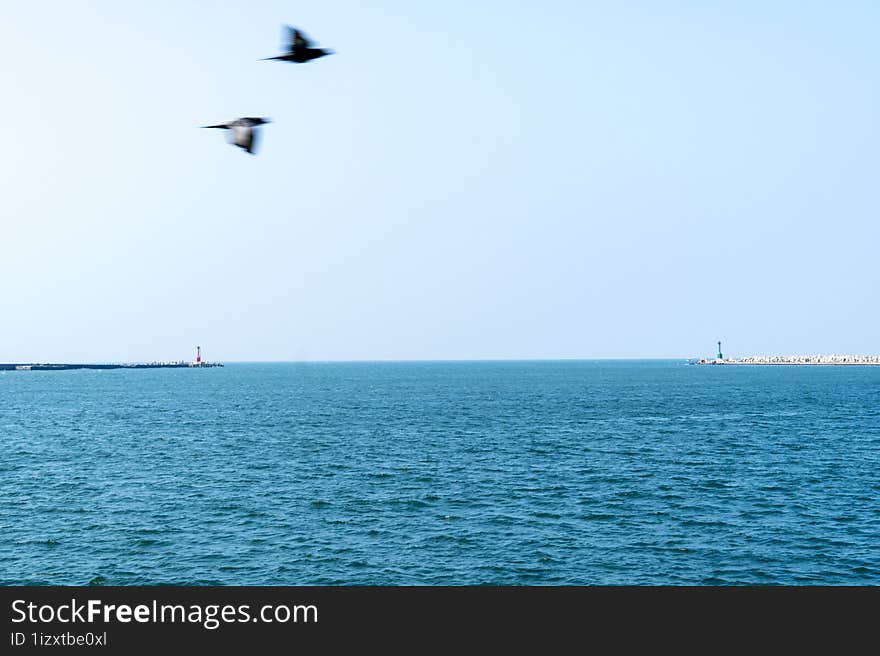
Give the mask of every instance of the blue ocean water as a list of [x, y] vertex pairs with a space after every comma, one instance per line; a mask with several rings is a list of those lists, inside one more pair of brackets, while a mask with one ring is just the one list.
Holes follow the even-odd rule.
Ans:
[[880, 584], [880, 367], [700, 367], [677, 361], [229, 364], [223, 369], [36, 372], [0, 371], [0, 584], [27, 584], [871, 584]]

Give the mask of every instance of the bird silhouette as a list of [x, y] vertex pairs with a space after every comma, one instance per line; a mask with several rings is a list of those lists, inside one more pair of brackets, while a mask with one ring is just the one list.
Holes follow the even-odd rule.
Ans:
[[304, 63], [327, 55], [334, 54], [334, 50], [313, 47], [312, 41], [300, 30], [294, 27], [286, 26], [288, 40], [283, 47], [287, 47], [288, 51], [287, 54], [274, 57], [266, 58], [263, 60], [278, 60], [299, 63]]
[[244, 117], [229, 122], [215, 125], [202, 126], [207, 129], [217, 129], [232, 130], [229, 134], [229, 142], [245, 150], [249, 153], [254, 154], [257, 141], [258, 132], [256, 128], [261, 125], [272, 122], [269, 119], [256, 117]]

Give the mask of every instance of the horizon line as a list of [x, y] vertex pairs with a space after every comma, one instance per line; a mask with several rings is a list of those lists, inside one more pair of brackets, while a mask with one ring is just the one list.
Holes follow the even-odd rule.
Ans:
[[[716, 359], [710, 356], [603, 356], [601, 357], [531, 357], [423, 358], [385, 358], [323, 359], [283, 359], [279, 360], [261, 359], [202, 360], [206, 363], [210, 362], [236, 364], [298, 364], [321, 363], [442, 363], [489, 362], [571, 362], [620, 361], [662, 361]], [[179, 360], [99, 360], [55, 361], [50, 360], [10, 361], [0, 361], [0, 365], [61, 364], [135, 364], [161, 362], [194, 362], [194, 360], [177, 359]], [[743, 357], [790, 357], [788, 356], [730, 356], [724, 359], [737, 359]], [[837, 354], [825, 354], [845, 357], [870, 357], [865, 355]], [[819, 354], [801, 354], [805, 357]]]
[[[681, 360], [700, 360], [701, 356], [671, 356], [659, 357], [521, 357], [499, 358], [386, 358], [372, 359], [368, 358], [348, 359], [287, 359], [275, 360], [263, 359], [201, 360], [206, 363], [210, 362], [234, 364], [297, 364], [320, 363], [425, 363], [482, 362], [567, 362], [608, 361], [658, 361]], [[97, 365], [104, 364], [133, 364], [163, 362], [195, 362], [191, 360], [72, 360], [68, 361], [54, 360], [19, 361], [0, 361], [0, 365], [58, 364], [56, 365], [81, 364]]]

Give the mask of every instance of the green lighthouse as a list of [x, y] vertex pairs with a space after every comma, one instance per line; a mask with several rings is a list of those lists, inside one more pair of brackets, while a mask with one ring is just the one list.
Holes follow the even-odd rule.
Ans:
[[719, 360], [723, 360], [723, 357], [721, 349], [721, 341], [716, 342], [718, 346], [717, 359]]

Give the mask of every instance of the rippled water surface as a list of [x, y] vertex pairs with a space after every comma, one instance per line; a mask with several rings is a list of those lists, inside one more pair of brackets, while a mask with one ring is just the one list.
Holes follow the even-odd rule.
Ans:
[[699, 367], [671, 361], [596, 362], [231, 364], [222, 369], [37, 372], [0, 371], [0, 583], [17, 584], [880, 584], [880, 367]]

